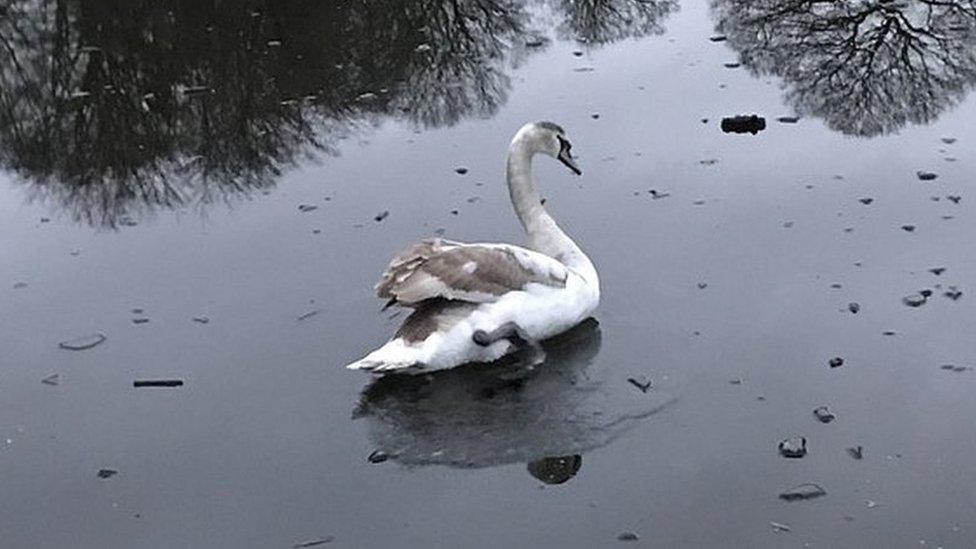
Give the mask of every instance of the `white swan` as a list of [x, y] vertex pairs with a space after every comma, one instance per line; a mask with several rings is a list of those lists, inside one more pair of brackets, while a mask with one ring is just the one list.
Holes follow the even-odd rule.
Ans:
[[388, 305], [398, 305], [415, 309], [389, 342], [346, 367], [381, 373], [419, 373], [451, 368], [468, 362], [492, 362], [524, 346], [533, 349], [539, 359], [538, 341], [566, 331], [590, 316], [598, 305], [600, 295], [598, 275], [592, 263], [572, 239], [561, 230], [543, 206], [531, 180], [532, 157], [539, 152], [556, 158], [576, 173], [581, 174], [570, 152], [571, 146], [562, 128], [550, 121], [523, 125], [510, 144], [507, 163], [507, 182], [514, 209], [527, 234], [527, 247], [490, 243], [467, 244], [440, 239], [428, 239], [410, 247], [392, 260], [376, 286], [378, 296], [389, 300]]

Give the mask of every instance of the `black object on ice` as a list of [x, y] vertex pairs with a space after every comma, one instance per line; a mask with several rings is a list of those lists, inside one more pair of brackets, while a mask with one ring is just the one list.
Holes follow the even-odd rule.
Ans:
[[722, 131], [726, 133], [750, 133], [754, 135], [766, 128], [766, 123], [765, 118], [755, 115], [740, 115], [742, 116], [729, 117], [723, 118], [721, 124]]

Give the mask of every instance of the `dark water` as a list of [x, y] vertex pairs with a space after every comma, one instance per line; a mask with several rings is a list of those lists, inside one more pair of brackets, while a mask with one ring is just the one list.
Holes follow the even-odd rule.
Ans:
[[[229, 2], [13, 1], [0, 6], [0, 462], [0, 531], [4, 547], [283, 547], [332, 536], [333, 547], [604, 547], [628, 530], [646, 547], [976, 547], [976, 370], [943, 370], [942, 366], [976, 367], [973, 306], [976, 158], [976, 10], [970, 2], [634, 1]], [[381, 312], [369, 288], [390, 255], [415, 238], [441, 232], [456, 239], [521, 241], [502, 183], [505, 146], [519, 125], [543, 118], [567, 127], [586, 174], [578, 180], [550, 161], [536, 167], [547, 205], [599, 266], [605, 295], [596, 319], [550, 344], [549, 363], [535, 370], [464, 369], [425, 379], [375, 381], [340, 367], [385, 340], [399, 320]], [[767, 119], [758, 135], [722, 133], [722, 117], [756, 113]], [[787, 503], [778, 493], [808, 481], [826, 488], [826, 497]], [[806, 458], [780, 458], [777, 442], [794, 434], [807, 437]], [[108, 339], [89, 350], [65, 351], [57, 343], [98, 332]], [[142, 379], [182, 379], [182, 388], [133, 388]], [[906, 307], [901, 298], [927, 288], [934, 292], [921, 307]], [[824, 425], [811, 412], [823, 404], [838, 417]], [[642, 376], [655, 384], [645, 395], [626, 379]], [[845, 451], [862, 445], [862, 461]]]

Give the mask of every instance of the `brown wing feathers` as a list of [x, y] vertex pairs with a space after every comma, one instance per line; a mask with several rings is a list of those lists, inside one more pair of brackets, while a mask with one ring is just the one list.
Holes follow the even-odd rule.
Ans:
[[387, 306], [395, 303], [410, 306], [432, 298], [441, 298], [479, 303], [494, 301], [500, 295], [521, 289], [531, 281], [556, 286], [565, 286], [565, 281], [554, 277], [549, 273], [539, 273], [523, 264], [512, 250], [500, 246], [466, 245], [440, 239], [429, 239], [413, 245], [391, 261], [376, 287], [378, 297], [390, 300]]

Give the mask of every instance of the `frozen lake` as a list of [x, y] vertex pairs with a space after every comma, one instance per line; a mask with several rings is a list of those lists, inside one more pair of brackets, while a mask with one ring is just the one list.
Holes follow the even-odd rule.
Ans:
[[[155, 548], [159, 547], [286, 548], [308, 541], [349, 548], [413, 547], [973, 547], [976, 542], [976, 339], [973, 334], [976, 258], [973, 186], [976, 181], [976, 8], [970, 3], [856, 1], [833, 7], [786, 1], [460, 0], [453, 2], [157, 2], [14, 0], [0, 10], [0, 462], [3, 471], [0, 531], [8, 547]], [[379, 381], [341, 367], [388, 339], [401, 319], [374, 297], [371, 287], [392, 254], [421, 237], [522, 243], [504, 184], [506, 146], [522, 123], [550, 119], [566, 128], [585, 175], [576, 178], [555, 162], [537, 160], [537, 180], [550, 212], [596, 262], [604, 295], [595, 319], [549, 344], [548, 362], [531, 372], [472, 367], [427, 377]], [[755, 113], [766, 120], [757, 134], [722, 132], [722, 118]], [[786, 502], [778, 494], [806, 482], [822, 486], [826, 496]], [[786, 460], [776, 446], [793, 435], [806, 437], [806, 457]], [[97, 334], [106, 338], [87, 350], [68, 350], [58, 344]], [[135, 388], [133, 381], [182, 379], [179, 387]], [[821, 424], [812, 412], [826, 405], [837, 419]], [[653, 382], [643, 393], [628, 378]]]

